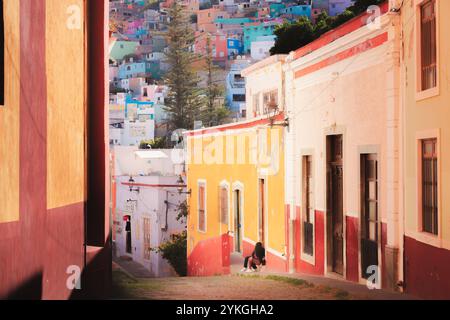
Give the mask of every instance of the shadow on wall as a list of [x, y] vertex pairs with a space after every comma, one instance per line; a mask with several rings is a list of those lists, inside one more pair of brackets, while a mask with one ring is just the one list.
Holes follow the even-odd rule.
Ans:
[[[107, 242], [103, 248], [95, 247], [88, 248], [87, 259], [87, 265], [83, 270], [81, 276], [81, 290], [73, 290], [69, 298], [70, 300], [101, 299], [106, 299], [110, 296], [112, 276], [112, 266], [111, 259], [112, 255], [110, 243], [111, 237], [109, 236]], [[6, 296], [6, 300], [41, 300], [43, 297], [43, 277], [44, 271], [42, 270], [30, 278]]]
[[112, 261], [111, 238], [111, 233], [108, 237], [104, 247], [88, 247], [86, 259], [87, 263], [81, 275], [81, 290], [73, 290], [69, 300], [85, 300], [87, 299], [96, 300], [106, 299], [110, 297], [112, 278]]
[[36, 274], [30, 278], [21, 285], [11, 293], [7, 297], [8, 300], [42, 300], [42, 294], [43, 290], [42, 286], [43, 276], [43, 272], [41, 271]]

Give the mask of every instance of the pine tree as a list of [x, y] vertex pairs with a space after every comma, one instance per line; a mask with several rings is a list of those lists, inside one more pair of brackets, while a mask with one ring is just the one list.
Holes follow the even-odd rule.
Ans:
[[178, 1], [176, 1], [168, 11], [168, 15], [169, 19], [167, 35], [168, 41], [168, 46], [166, 54], [166, 61], [169, 65], [169, 69], [164, 80], [169, 89], [165, 110], [168, 114], [171, 127], [172, 130], [179, 129], [193, 129], [194, 121], [199, 120], [199, 115], [203, 102], [201, 96], [201, 88], [198, 88], [199, 78], [193, 68], [193, 64], [197, 59], [196, 55], [191, 51], [195, 40], [194, 32], [189, 23], [189, 17], [186, 15]]
[[224, 90], [223, 86], [219, 84], [219, 80], [215, 76], [217, 73], [219, 68], [214, 65], [212, 56], [211, 39], [207, 36], [206, 43], [206, 50], [204, 60], [205, 60], [206, 82], [205, 91], [205, 100], [206, 105], [202, 113], [202, 120], [205, 126], [216, 126], [224, 123], [229, 116], [229, 110], [223, 105], [224, 99]]

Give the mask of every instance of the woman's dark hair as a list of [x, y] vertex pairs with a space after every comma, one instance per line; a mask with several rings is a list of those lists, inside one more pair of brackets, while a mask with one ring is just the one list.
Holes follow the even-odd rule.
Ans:
[[255, 246], [256, 247], [262, 247], [262, 243], [261, 242], [257, 242]]

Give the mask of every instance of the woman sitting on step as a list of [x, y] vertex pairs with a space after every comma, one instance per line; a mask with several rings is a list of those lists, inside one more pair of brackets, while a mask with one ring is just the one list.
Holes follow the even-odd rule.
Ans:
[[244, 268], [240, 271], [243, 272], [255, 272], [257, 268], [257, 266], [262, 265], [264, 266], [266, 264], [265, 257], [265, 250], [261, 242], [256, 243], [256, 244], [251, 256], [249, 256], [245, 257], [244, 266]]

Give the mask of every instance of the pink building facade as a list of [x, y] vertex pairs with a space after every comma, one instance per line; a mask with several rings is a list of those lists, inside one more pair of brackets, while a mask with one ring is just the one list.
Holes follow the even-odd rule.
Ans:
[[399, 74], [400, 26], [399, 14], [387, 13], [389, 4], [385, 3], [382, 7], [383, 14], [378, 25], [367, 23], [368, 15], [357, 17], [290, 55], [285, 66], [286, 78], [286, 105], [290, 126], [286, 141], [286, 182], [285, 208], [289, 215], [290, 263], [290, 271], [331, 276], [365, 284], [369, 278], [375, 286], [397, 290], [399, 282], [402, 278], [402, 236], [400, 232], [402, 174], [400, 167], [402, 152], [400, 146], [401, 138]]
[[227, 37], [224, 35], [219, 33], [213, 34], [206, 33], [196, 32], [196, 40], [194, 46], [194, 51], [198, 54], [205, 55], [207, 51], [208, 39], [209, 37], [210, 41], [210, 45], [213, 61], [218, 62], [226, 62], [228, 54], [227, 43]]

